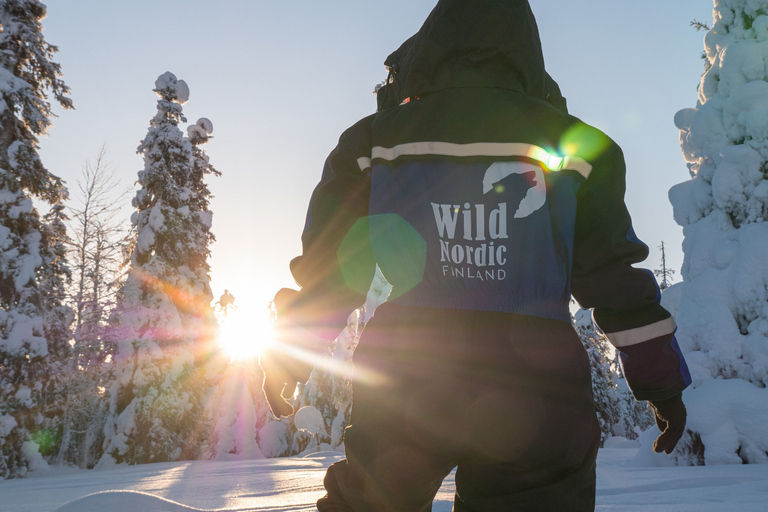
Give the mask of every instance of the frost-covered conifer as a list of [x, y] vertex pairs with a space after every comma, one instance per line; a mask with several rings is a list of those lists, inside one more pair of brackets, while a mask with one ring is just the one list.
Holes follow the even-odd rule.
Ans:
[[590, 310], [582, 309], [575, 314], [573, 324], [588, 355], [590, 363], [594, 404], [601, 431], [601, 442], [612, 435], [635, 439], [640, 431], [647, 429], [653, 422], [645, 402], [640, 403], [634, 399], [620, 374], [617, 356], [606, 336], [597, 330], [593, 322]]
[[257, 432], [268, 420], [271, 415], [265, 401], [261, 387], [263, 379], [259, 372], [255, 371], [255, 363], [231, 364], [221, 367], [221, 375], [215, 392], [208, 404], [206, 416], [212, 418], [213, 424], [207, 444], [209, 449], [204, 458], [217, 459], [230, 459], [237, 458], [252, 459], [265, 457], [258, 444]]
[[574, 317], [574, 326], [588, 355], [591, 371], [592, 390], [596, 413], [601, 431], [601, 443], [608, 436], [613, 434], [613, 426], [619, 422], [619, 413], [616, 401], [615, 385], [617, 378], [611, 367], [611, 358], [609, 343], [606, 338], [597, 332], [591, 318], [591, 311], [582, 309]]
[[265, 403], [261, 391], [254, 395], [254, 406], [257, 413], [257, 421], [259, 446], [263, 454], [268, 457], [287, 455], [294, 455], [308, 449], [308, 444], [317, 443], [337, 449], [343, 444], [344, 429], [349, 425], [352, 402], [351, 362], [361, 334], [367, 322], [373, 315], [377, 307], [386, 301], [391, 291], [391, 286], [378, 268], [369, 289], [365, 305], [349, 315], [346, 328], [341, 332], [327, 353], [323, 355], [322, 362], [315, 367], [308, 382], [299, 386], [299, 392], [293, 404], [296, 410], [306, 406], [311, 406], [318, 410], [323, 421], [323, 428], [319, 430], [316, 436], [295, 428], [292, 418], [284, 418], [279, 421], [275, 420]]
[[318, 440], [322, 443], [326, 443], [337, 449], [343, 441], [343, 431], [349, 423], [352, 401], [352, 368], [351, 364], [354, 351], [357, 346], [363, 325], [363, 308], [355, 311], [349, 316], [346, 327], [337, 338], [328, 354], [324, 354], [325, 364], [319, 365], [313, 370], [310, 380], [301, 389], [298, 407], [311, 405], [319, 411], [325, 424], [325, 429], [318, 434]]
[[[70, 311], [62, 305], [63, 281], [69, 276], [65, 260], [62, 203], [67, 193], [62, 181], [43, 166], [37, 154], [39, 136], [47, 132], [52, 116], [48, 93], [64, 108], [72, 108], [67, 88], [61, 79], [60, 66], [51, 60], [57, 49], [43, 40], [41, 23], [47, 8], [37, 0], [0, 0], [0, 177], [0, 477], [23, 476], [29, 468], [40, 463], [40, 452], [46, 455], [55, 451], [58, 440], [58, 417], [62, 403], [58, 398], [61, 369], [68, 350]], [[52, 210], [41, 219], [32, 199], [50, 204]]]
[[302, 387], [297, 407], [312, 405], [321, 412], [326, 431], [318, 433], [318, 440], [336, 449], [343, 444], [344, 429], [349, 425], [352, 403], [351, 362], [362, 332], [367, 322], [373, 315], [377, 307], [387, 301], [392, 288], [378, 268], [377, 268], [363, 307], [351, 313], [346, 327], [334, 342], [331, 353], [326, 355], [328, 363], [315, 368], [309, 381]]
[[117, 346], [114, 360], [116, 381], [109, 389], [109, 416], [105, 430], [105, 454], [100, 463], [120, 462], [139, 463], [199, 457], [207, 427], [198, 423], [203, 420], [204, 398], [209, 388], [203, 367], [208, 355], [215, 328], [207, 258], [213, 237], [211, 230], [210, 193], [203, 179], [208, 174], [218, 175], [199, 146], [209, 139], [212, 128], [210, 121], [203, 119], [190, 129], [186, 138], [178, 126], [185, 121], [181, 107], [190, 94], [186, 83], [167, 71], [156, 80], [154, 90], [159, 96], [156, 115], [151, 119], [148, 133], [137, 149], [144, 159], [144, 168], [137, 174], [140, 188], [132, 202], [136, 210], [131, 218], [134, 232], [131, 242], [130, 269], [113, 316], [115, 327], [112, 336]]
[[764, 0], [714, 0], [714, 24], [705, 36], [706, 66], [699, 86], [697, 106], [677, 112], [674, 123], [680, 130], [681, 147], [692, 178], [669, 190], [676, 221], [683, 226], [685, 259], [681, 272], [684, 282], [673, 286], [662, 298], [676, 313], [678, 336], [693, 377], [693, 389], [686, 392], [689, 434], [678, 451], [685, 462], [725, 463], [768, 462], [768, 430], [758, 417], [765, 417], [768, 406], [768, 220], [768, 28], [768, 3]]

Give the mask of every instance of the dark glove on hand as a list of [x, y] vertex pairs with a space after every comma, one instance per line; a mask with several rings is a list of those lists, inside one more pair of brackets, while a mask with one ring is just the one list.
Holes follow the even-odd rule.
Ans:
[[290, 320], [289, 309], [298, 292], [290, 289], [281, 289], [276, 295], [274, 301], [277, 317], [274, 328], [275, 338], [273, 345], [263, 352], [259, 359], [264, 375], [263, 390], [267, 401], [274, 416], [278, 419], [282, 416], [291, 416], [295, 410], [285, 397], [292, 398], [298, 384], [307, 382], [314, 367], [312, 356], [322, 352], [329, 346], [329, 342], [313, 335]]
[[654, 411], [655, 420], [658, 428], [662, 433], [655, 441], [653, 445], [654, 452], [659, 453], [663, 452], [667, 454], [671, 454], [684, 432], [686, 423], [686, 409], [682, 400], [682, 392], [673, 397], [665, 400], [660, 400], [650, 401]]

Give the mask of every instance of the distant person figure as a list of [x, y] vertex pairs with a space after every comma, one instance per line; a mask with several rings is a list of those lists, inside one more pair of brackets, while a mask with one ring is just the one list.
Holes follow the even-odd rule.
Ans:
[[235, 298], [226, 288], [217, 303], [223, 312], [226, 317], [229, 307], [235, 308], [234, 304]]
[[290, 263], [300, 291], [283, 289], [275, 296], [277, 344], [262, 356], [265, 395], [276, 417], [293, 414], [292, 404], [283, 399], [310, 376], [311, 365], [298, 349], [323, 351], [345, 326], [349, 313], [363, 304], [377, 265], [393, 289], [365, 328], [354, 356], [352, 420], [345, 432], [346, 459], [329, 466], [324, 482], [328, 494], [317, 502], [320, 512], [428, 512], [444, 478], [456, 467], [454, 512], [592, 512], [595, 506], [595, 463], [600, 437], [591, 388], [589, 359], [570, 321], [570, 296], [594, 311], [594, 319], [619, 352], [626, 379], [636, 398], [651, 403], [661, 432], [653, 450], [670, 454], [685, 430], [686, 413], [681, 395], [691, 378], [674, 336], [676, 322], [659, 303], [659, 289], [652, 273], [631, 266], [646, 259], [649, 249], [636, 238], [624, 200], [625, 165], [621, 149], [606, 135], [569, 114], [559, 88], [546, 72], [536, 23], [527, 0], [440, 0], [420, 30], [385, 61], [391, 75], [377, 93], [379, 110], [346, 130], [325, 164], [322, 177], [312, 196], [302, 238], [303, 254]]

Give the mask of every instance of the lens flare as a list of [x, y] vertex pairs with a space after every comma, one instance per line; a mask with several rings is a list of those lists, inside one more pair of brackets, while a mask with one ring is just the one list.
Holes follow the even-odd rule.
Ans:
[[580, 124], [576, 124], [564, 133], [560, 141], [560, 150], [563, 155], [578, 156], [590, 162], [592, 162], [600, 156], [610, 145], [610, 140], [600, 131], [586, 125]]
[[243, 309], [230, 311], [225, 315], [219, 315], [219, 321], [220, 327], [218, 335], [218, 344], [222, 351], [232, 360], [244, 360], [257, 358], [261, 352], [273, 342], [274, 336], [268, 308], [264, 308], [256, 311]]

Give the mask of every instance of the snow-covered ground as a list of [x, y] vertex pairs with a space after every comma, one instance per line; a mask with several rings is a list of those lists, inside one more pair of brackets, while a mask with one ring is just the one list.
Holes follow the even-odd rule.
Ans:
[[[315, 511], [314, 501], [323, 494], [322, 480], [326, 466], [342, 457], [339, 453], [324, 452], [303, 457], [231, 461], [199, 461], [143, 465], [97, 471], [55, 470], [46, 475], [0, 482], [0, 512], [187, 512], [204, 510], [294, 512]], [[598, 459], [597, 511], [605, 512], [765, 512], [768, 508], [768, 465], [738, 465], [695, 467], [653, 467], [656, 456], [638, 453], [637, 443], [609, 441], [609, 447], [602, 449]], [[455, 484], [451, 475], [445, 482], [435, 502], [433, 512], [450, 512]]]

